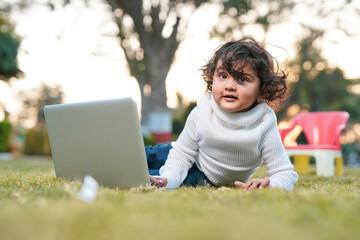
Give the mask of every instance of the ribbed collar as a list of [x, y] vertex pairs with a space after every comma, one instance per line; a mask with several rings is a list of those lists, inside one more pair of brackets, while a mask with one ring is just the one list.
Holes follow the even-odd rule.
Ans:
[[219, 120], [223, 121], [228, 124], [232, 125], [236, 127], [241, 127], [248, 126], [255, 122], [256, 121], [266, 112], [268, 107], [266, 103], [264, 102], [261, 103], [256, 105], [255, 107], [250, 110], [246, 112], [242, 112], [230, 113], [221, 108], [215, 101], [213, 97], [211, 92], [204, 94], [201, 98], [198, 103], [198, 105], [207, 102], [207, 104], [211, 104], [211, 107], [216, 116]]

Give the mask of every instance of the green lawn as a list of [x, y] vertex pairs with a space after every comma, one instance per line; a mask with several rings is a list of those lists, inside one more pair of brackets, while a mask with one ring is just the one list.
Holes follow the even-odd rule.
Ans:
[[[94, 203], [82, 203], [76, 196], [82, 183], [56, 180], [51, 160], [33, 158], [24, 160], [15, 160], [7, 162], [0, 162], [0, 239], [146, 239], [218, 239], [222, 240], [235, 239], [360, 239], [360, 169], [345, 168], [345, 176], [326, 178], [316, 176], [313, 169], [308, 175], [301, 175], [292, 193], [274, 189], [266, 189], [262, 191], [243, 191], [238, 189], [220, 188], [182, 188], [171, 191], [148, 188], [125, 190], [110, 189], [101, 187]], [[255, 175], [264, 176], [265, 171], [262, 167]]]

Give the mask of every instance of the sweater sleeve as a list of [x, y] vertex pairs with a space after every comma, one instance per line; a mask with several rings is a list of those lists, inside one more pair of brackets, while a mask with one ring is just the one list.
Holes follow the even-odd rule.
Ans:
[[277, 128], [275, 114], [270, 120], [271, 127], [265, 131], [261, 144], [261, 149], [264, 162], [265, 166], [267, 170], [267, 174], [270, 179], [270, 187], [276, 187], [291, 191], [298, 179], [298, 174], [293, 171], [293, 166], [290, 161], [287, 155], [283, 146], [279, 132]]
[[167, 178], [168, 182], [167, 189], [173, 189], [179, 186], [183, 182], [187, 175], [189, 170], [195, 162], [195, 159], [198, 154], [198, 140], [196, 136], [196, 125], [197, 107], [192, 110], [192, 111], [188, 117], [185, 126], [178, 139], [174, 144], [173, 142], [173, 147], [170, 151], [166, 162], [164, 166], [160, 168], [160, 174], [162, 178]]

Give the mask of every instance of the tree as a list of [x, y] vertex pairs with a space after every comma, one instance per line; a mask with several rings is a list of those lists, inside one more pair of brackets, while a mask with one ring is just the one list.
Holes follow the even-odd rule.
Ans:
[[[13, 77], [19, 77], [22, 75], [22, 71], [19, 69], [17, 59], [18, 50], [20, 42], [18, 37], [15, 36], [14, 32], [14, 28], [12, 24], [8, 21], [8, 17], [7, 13], [8, 11], [6, 7], [0, 5], [0, 80], [7, 82]], [[4, 105], [0, 102], [0, 107], [1, 107], [7, 120], [8, 113]]]
[[15, 77], [20, 77], [22, 73], [18, 67], [17, 58], [18, 50], [20, 42], [18, 38], [14, 33], [14, 28], [9, 21], [5, 10], [0, 8], [0, 79], [7, 82], [10, 78]]
[[36, 127], [44, 128], [45, 124], [44, 108], [46, 105], [50, 105], [63, 103], [64, 96], [64, 92], [60, 86], [50, 86], [42, 82], [42, 85], [37, 89], [33, 89], [29, 95], [29, 91], [20, 91], [18, 95], [23, 101], [23, 108], [27, 110], [21, 112], [18, 117], [20, 122], [24, 122], [32, 117], [31, 115], [35, 116], [36, 121], [35, 123]]
[[[118, 37], [121, 39], [121, 47], [123, 48], [131, 74], [137, 79], [140, 89], [142, 101], [142, 122], [146, 125], [149, 113], [168, 112], [167, 103], [165, 80], [172, 64], [177, 48], [183, 37], [183, 33], [186, 27], [190, 15], [205, 1], [201, 0], [193, 0], [146, 1], [136, 0], [131, 1], [121, 0], [107, 0], [111, 7], [114, 14], [114, 19], [119, 29]], [[183, 12], [187, 11], [188, 15]]]
[[[315, 46], [317, 45], [313, 43], [324, 34], [323, 31], [315, 30], [310, 28], [309, 35], [305, 37], [298, 43], [299, 53], [290, 63], [290, 69], [293, 81], [291, 85], [291, 95], [287, 102], [286, 106], [290, 106], [294, 104], [303, 105], [307, 105], [310, 111], [339, 111], [341, 110], [350, 112], [350, 117], [354, 120], [359, 119], [360, 115], [360, 110], [358, 107], [360, 103], [359, 97], [349, 92], [350, 87], [358, 82], [354, 80], [350, 80], [345, 78], [342, 70], [337, 67], [330, 67], [328, 63], [321, 55], [321, 51]], [[285, 116], [285, 111], [281, 111], [281, 116]]]

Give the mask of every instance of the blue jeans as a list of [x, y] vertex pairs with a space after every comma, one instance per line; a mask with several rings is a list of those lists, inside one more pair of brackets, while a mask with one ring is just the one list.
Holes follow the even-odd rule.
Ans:
[[[146, 156], [148, 164], [149, 172], [150, 175], [159, 175], [159, 170], [165, 163], [167, 159], [169, 152], [172, 147], [171, 143], [167, 143], [169, 144], [159, 144], [155, 146], [146, 146], [145, 149]], [[206, 185], [207, 179], [205, 175], [202, 171], [200, 171], [196, 165], [197, 164], [193, 164], [192, 168], [189, 169], [188, 174], [184, 181], [183, 181], [182, 185], [187, 186], [202, 186]]]

